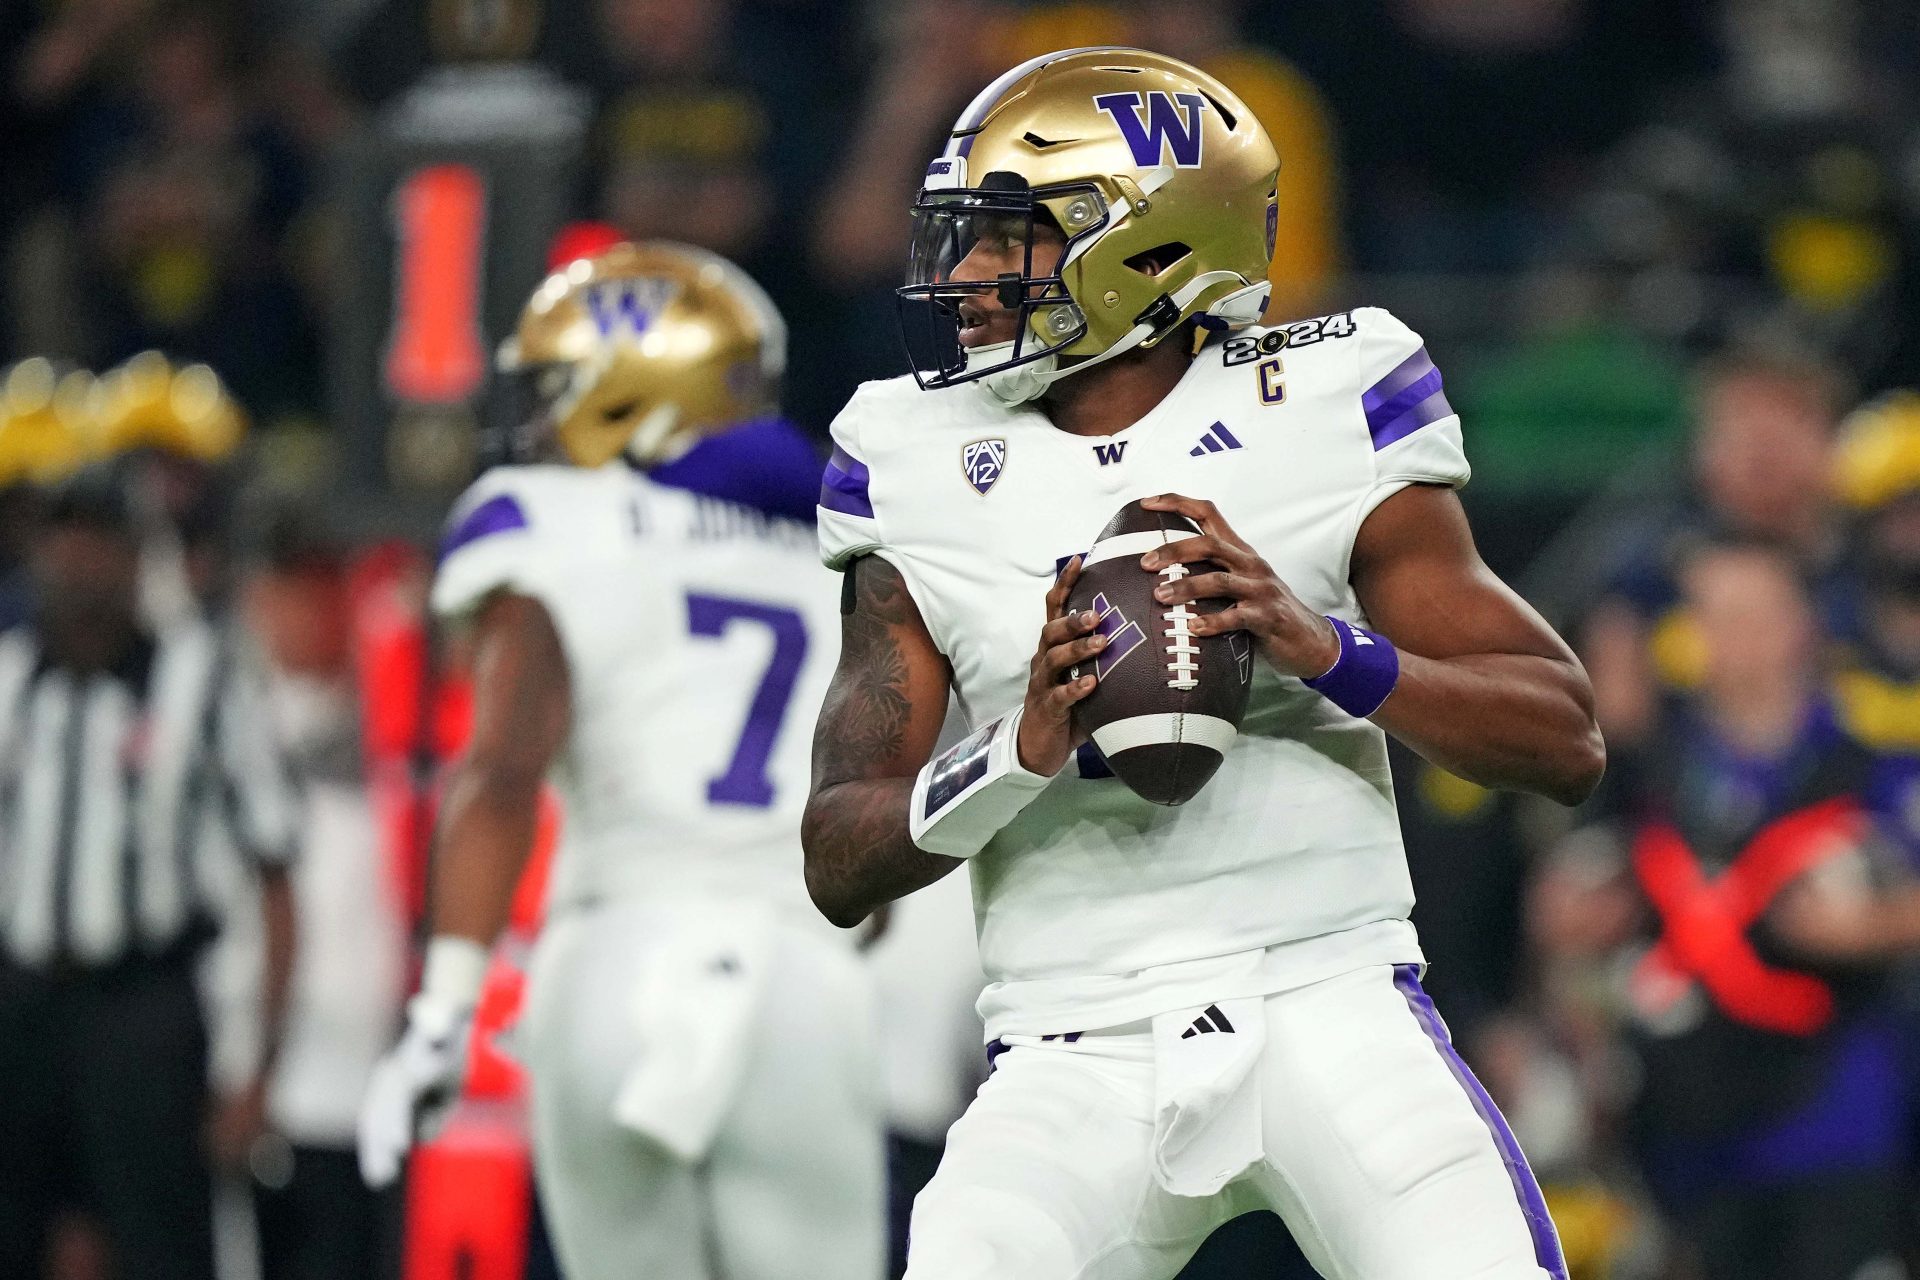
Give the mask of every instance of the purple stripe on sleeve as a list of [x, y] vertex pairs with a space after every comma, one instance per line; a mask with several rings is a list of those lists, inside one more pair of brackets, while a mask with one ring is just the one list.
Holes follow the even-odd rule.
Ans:
[[1538, 1184], [1512, 1132], [1490, 1096], [1454, 1048], [1448, 1032], [1432, 1002], [1420, 983], [1415, 965], [1394, 966], [1394, 981], [1421, 1027], [1467, 1095], [1489, 1131], [1505, 1165], [1530, 1232], [1538, 1266], [1554, 1280], [1567, 1280], [1567, 1267], [1554, 1225]]
[[471, 510], [443, 537], [438, 556], [442, 562], [460, 548], [481, 538], [513, 530], [527, 528], [529, 523], [519, 502], [510, 494], [501, 493], [485, 500]]
[[1375, 382], [1363, 395], [1363, 405], [1370, 416], [1378, 406], [1397, 396], [1409, 386], [1433, 373], [1436, 367], [1423, 346], [1417, 349], [1392, 370]]
[[[1431, 393], [1396, 416], [1377, 425], [1369, 424], [1375, 451], [1379, 450], [1438, 420], [1451, 416], [1454, 412], [1444, 393], [1436, 388]], [[1438, 372], [1434, 376], [1437, 384]]]
[[819, 497], [820, 508], [859, 517], [873, 518], [874, 512], [869, 495], [869, 472], [867, 466], [836, 446], [823, 473]]
[[1378, 450], [1453, 412], [1444, 394], [1441, 374], [1422, 347], [1362, 394], [1362, 404], [1374, 448]]

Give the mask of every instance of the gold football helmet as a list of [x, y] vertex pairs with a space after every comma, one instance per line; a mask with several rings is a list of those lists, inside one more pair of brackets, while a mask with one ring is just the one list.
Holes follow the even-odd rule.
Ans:
[[92, 415], [98, 453], [109, 456], [140, 448], [153, 448], [170, 455], [215, 464], [229, 457], [239, 447], [247, 428], [246, 416], [214, 370], [201, 362], [176, 365], [158, 351], [141, 352], [101, 377], [94, 390]]
[[[991, 384], [1010, 400], [1029, 399], [1055, 378], [1134, 349], [1154, 346], [1191, 318], [1210, 328], [1238, 328], [1257, 322], [1265, 304], [1276, 217], [1277, 154], [1265, 131], [1236, 95], [1211, 76], [1176, 59], [1136, 49], [1100, 46], [1045, 55], [1017, 66], [987, 87], [954, 124], [946, 150], [931, 164], [915, 207], [915, 235], [906, 286], [897, 291], [914, 365], [930, 354], [936, 367], [915, 372], [923, 387], [952, 385], [1031, 365], [1025, 374]], [[958, 301], [984, 292], [1020, 313], [1016, 340], [967, 352], [959, 342]], [[983, 234], [1016, 243], [1025, 231], [1026, 270], [991, 280], [955, 280], [953, 274]], [[1034, 274], [1032, 229], [1036, 221], [1050, 222], [1066, 240], [1059, 268], [1051, 274]], [[916, 352], [915, 324], [926, 349]]]
[[82, 369], [64, 369], [42, 356], [16, 363], [0, 380], [0, 486], [25, 482], [39, 484], [59, 482], [89, 461], [92, 446], [89, 419], [93, 376]]
[[551, 436], [569, 460], [583, 467], [597, 467], [623, 454], [641, 466], [671, 462], [701, 439], [775, 411], [786, 358], [786, 327], [769, 298], [742, 270], [713, 253], [673, 242], [623, 243], [558, 269], [537, 288], [523, 313], [516, 333], [499, 350], [498, 368], [526, 379], [535, 429]]

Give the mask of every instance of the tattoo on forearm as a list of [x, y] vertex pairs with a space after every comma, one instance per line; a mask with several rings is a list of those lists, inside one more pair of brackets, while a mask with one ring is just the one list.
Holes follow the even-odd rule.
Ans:
[[896, 629], [915, 620], [914, 605], [897, 568], [871, 556], [851, 566], [853, 605], [844, 622], [842, 662], [824, 703], [816, 733], [814, 763], [815, 794], [804, 819], [810, 878], [826, 900], [867, 903], [890, 900], [936, 879], [951, 863], [917, 849], [909, 839], [906, 810], [914, 779], [890, 768], [905, 749], [912, 715], [908, 661]]
[[855, 607], [844, 623], [842, 665], [823, 707], [816, 745], [815, 777], [828, 781], [843, 781], [868, 776], [873, 767], [895, 757], [902, 748], [911, 711], [906, 661], [892, 627], [911, 620], [913, 606], [897, 568], [875, 557], [867, 557], [847, 569], [854, 577]]

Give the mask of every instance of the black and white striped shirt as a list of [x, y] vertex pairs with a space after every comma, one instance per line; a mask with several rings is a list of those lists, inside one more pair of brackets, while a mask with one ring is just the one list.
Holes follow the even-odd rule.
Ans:
[[295, 806], [256, 681], [245, 676], [227, 637], [202, 623], [191, 621], [139, 642], [116, 670], [76, 673], [47, 662], [29, 626], [0, 635], [0, 944], [14, 961], [27, 966], [100, 967], [135, 955], [162, 953], [218, 919], [227, 891], [247, 866], [286, 862], [294, 845]]

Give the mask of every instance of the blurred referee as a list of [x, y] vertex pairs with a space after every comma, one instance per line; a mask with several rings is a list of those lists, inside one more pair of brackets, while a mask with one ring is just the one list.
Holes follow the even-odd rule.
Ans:
[[[291, 798], [250, 683], [238, 678], [230, 639], [198, 620], [156, 634], [142, 624], [136, 602], [141, 544], [125, 493], [109, 473], [88, 471], [53, 493], [30, 552], [34, 610], [28, 622], [0, 636], [0, 1277], [43, 1275], [51, 1222], [74, 1208], [98, 1226], [115, 1280], [212, 1276], [211, 1161], [240, 1159], [263, 1125], [264, 1082], [275, 1057], [294, 939], [286, 863], [294, 832]], [[247, 873], [261, 878], [267, 942], [263, 1047], [257, 1079], [210, 1110], [206, 1035], [194, 965], [224, 901]]]

